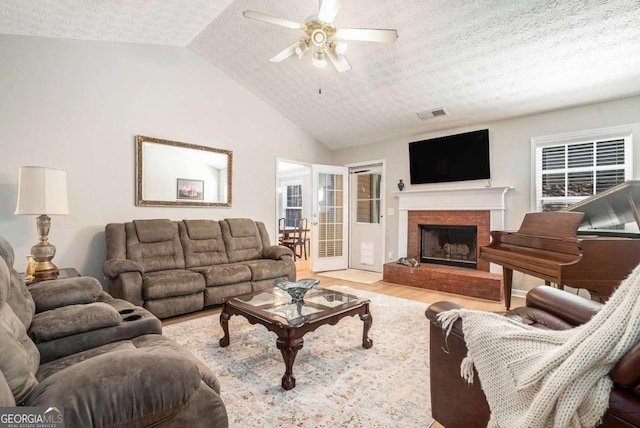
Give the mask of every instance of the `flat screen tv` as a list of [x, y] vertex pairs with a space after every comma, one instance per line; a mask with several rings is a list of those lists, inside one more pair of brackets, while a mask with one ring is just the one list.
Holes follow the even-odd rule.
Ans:
[[410, 171], [410, 178], [411, 184], [435, 183], [485, 179], [490, 179], [489, 133], [487, 129], [409, 143]]

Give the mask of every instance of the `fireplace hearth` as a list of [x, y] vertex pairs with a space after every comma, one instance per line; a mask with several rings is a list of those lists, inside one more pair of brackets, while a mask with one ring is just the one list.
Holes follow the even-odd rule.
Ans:
[[[477, 229], [476, 256], [479, 252], [478, 248], [490, 244], [490, 230], [504, 230], [505, 195], [512, 187], [477, 187], [475, 188], [408, 190], [397, 192], [398, 204], [398, 240], [397, 257], [408, 257], [420, 260], [421, 235], [419, 225], [427, 224], [436, 225], [475, 225]], [[502, 298], [502, 275], [490, 272], [489, 262], [478, 258], [476, 269], [471, 269], [423, 262], [419, 267], [406, 267], [395, 262], [385, 263], [383, 271], [383, 280], [389, 282], [445, 292], [498, 301]]]
[[442, 225], [420, 224], [420, 261], [423, 263], [430, 263], [462, 267], [472, 269], [477, 269], [477, 227], [469, 225]]

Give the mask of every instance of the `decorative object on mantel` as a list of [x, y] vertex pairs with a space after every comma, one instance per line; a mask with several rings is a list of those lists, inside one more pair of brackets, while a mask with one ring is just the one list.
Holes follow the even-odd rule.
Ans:
[[403, 179], [400, 179], [397, 185], [399, 190], [399, 191], [403, 191], [405, 186], [404, 181], [403, 183]]
[[317, 285], [320, 281], [316, 279], [301, 279], [297, 281], [293, 282], [279, 278], [274, 281], [274, 283], [277, 287], [286, 292], [290, 295], [292, 299], [292, 303], [302, 302], [305, 294], [311, 289]]
[[59, 270], [51, 261], [56, 252], [56, 247], [48, 242], [51, 219], [49, 215], [69, 215], [67, 187], [67, 171], [44, 167], [22, 166], [19, 170], [18, 197], [15, 215], [38, 215], [36, 222], [40, 242], [31, 248], [31, 255], [35, 261], [33, 276], [39, 280], [52, 279], [58, 276]]

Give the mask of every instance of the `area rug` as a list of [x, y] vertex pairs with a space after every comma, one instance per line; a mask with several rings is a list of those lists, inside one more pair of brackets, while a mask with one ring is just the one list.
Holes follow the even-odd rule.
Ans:
[[325, 325], [304, 336], [304, 347], [298, 352], [293, 368], [296, 384], [294, 389], [285, 391], [280, 384], [285, 368], [281, 353], [276, 347], [276, 336], [261, 325], [252, 325], [242, 316], [232, 316], [229, 322], [230, 346], [221, 349], [218, 341], [223, 336], [218, 314], [163, 327], [164, 335], [171, 337], [206, 363], [219, 378], [221, 385], [221, 394], [227, 408], [230, 427], [427, 427], [433, 422], [430, 411], [428, 352], [428, 322], [424, 314], [426, 304], [340, 286], [332, 286], [333, 289], [370, 299], [373, 324], [368, 336], [374, 341], [371, 349], [361, 348], [363, 323], [357, 316], [344, 318], [335, 326]]
[[371, 284], [382, 280], [383, 275], [381, 273], [352, 269], [345, 269], [347, 270], [330, 271], [318, 273], [318, 275], [348, 281], [366, 284]]

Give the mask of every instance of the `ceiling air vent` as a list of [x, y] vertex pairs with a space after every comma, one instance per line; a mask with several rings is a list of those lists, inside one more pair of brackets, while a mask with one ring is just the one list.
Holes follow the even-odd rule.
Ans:
[[426, 120], [431, 119], [442, 116], [446, 116], [449, 114], [448, 113], [444, 107], [440, 108], [439, 108], [427, 111], [418, 112], [417, 115], [421, 120]]

